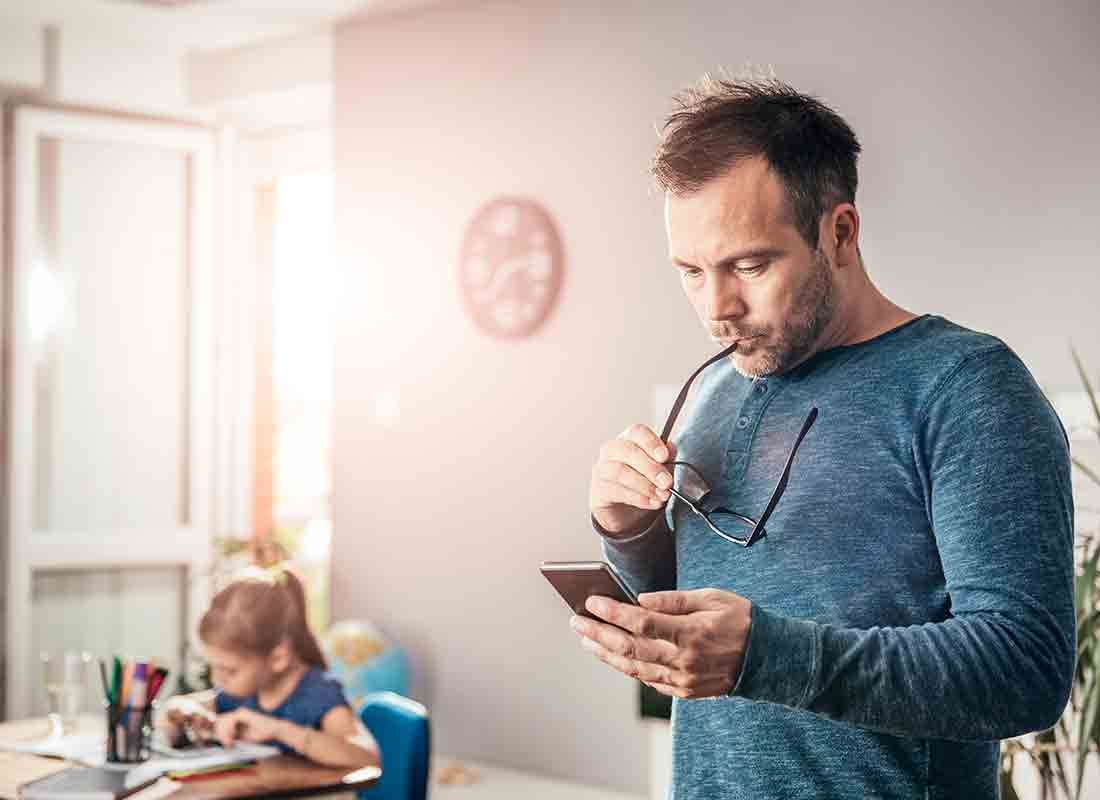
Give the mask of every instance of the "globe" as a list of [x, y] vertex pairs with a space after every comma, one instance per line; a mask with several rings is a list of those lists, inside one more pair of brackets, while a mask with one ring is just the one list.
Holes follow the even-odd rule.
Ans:
[[402, 650], [373, 625], [365, 621], [349, 620], [333, 624], [322, 638], [322, 645], [329, 663], [329, 670], [342, 684], [354, 710], [358, 713], [368, 694], [379, 691], [391, 691], [408, 696], [408, 667], [407, 660]]

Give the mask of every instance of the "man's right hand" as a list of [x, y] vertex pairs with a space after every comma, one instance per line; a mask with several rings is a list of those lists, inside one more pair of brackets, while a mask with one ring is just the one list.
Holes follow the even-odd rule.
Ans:
[[611, 534], [629, 535], [642, 531], [652, 523], [656, 513], [670, 497], [668, 489], [672, 484], [672, 472], [664, 465], [674, 459], [674, 446], [665, 442], [648, 426], [636, 424], [602, 446], [597, 461], [592, 469], [589, 500], [591, 514], [600, 527]]

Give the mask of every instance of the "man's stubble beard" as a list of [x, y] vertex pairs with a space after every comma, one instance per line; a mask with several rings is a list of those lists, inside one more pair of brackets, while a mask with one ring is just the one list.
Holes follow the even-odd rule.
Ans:
[[803, 359], [813, 348], [822, 333], [833, 317], [836, 303], [834, 283], [827, 258], [819, 248], [814, 254], [811, 274], [800, 289], [794, 303], [795, 313], [793, 317], [783, 322], [778, 342], [768, 346], [756, 356], [751, 367], [739, 363], [736, 355], [730, 357], [735, 369], [746, 378], [757, 378], [780, 374]]

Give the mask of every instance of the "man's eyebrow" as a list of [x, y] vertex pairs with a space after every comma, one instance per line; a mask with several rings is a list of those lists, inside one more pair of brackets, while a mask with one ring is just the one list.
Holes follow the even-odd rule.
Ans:
[[[785, 251], [779, 248], [769, 247], [758, 247], [735, 252], [723, 258], [715, 264], [715, 269], [726, 269], [734, 267], [740, 262], [749, 260], [772, 259], [784, 255]], [[696, 265], [691, 264], [677, 257], [673, 257], [672, 262], [678, 266], [688, 268], [697, 268]]]

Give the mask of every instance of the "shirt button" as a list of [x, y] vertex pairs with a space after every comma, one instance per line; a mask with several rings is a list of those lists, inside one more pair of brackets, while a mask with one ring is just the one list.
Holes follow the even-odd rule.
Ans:
[[756, 383], [754, 388], [757, 393], [765, 393], [767, 390], [767, 383], [764, 381], [760, 381]]
[[743, 429], [748, 426], [750, 421], [748, 417], [742, 415], [737, 421], [736, 425], [738, 429]]

